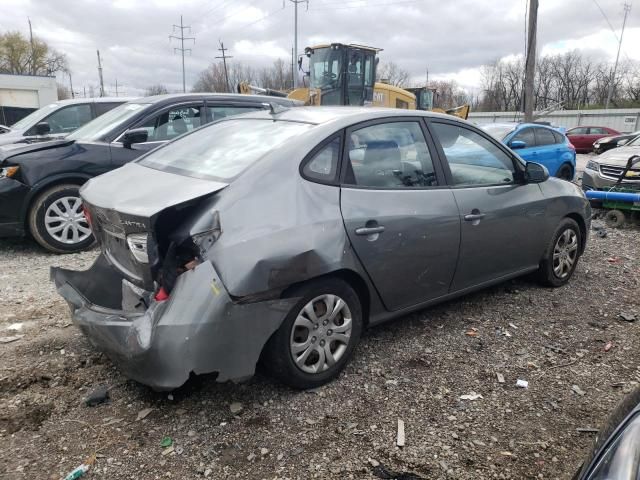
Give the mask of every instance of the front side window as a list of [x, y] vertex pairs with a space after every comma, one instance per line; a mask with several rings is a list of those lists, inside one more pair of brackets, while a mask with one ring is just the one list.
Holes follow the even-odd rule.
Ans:
[[217, 106], [207, 105], [210, 121], [215, 121], [225, 117], [237, 115], [263, 109], [261, 107], [247, 106]]
[[155, 150], [150, 154], [140, 159], [139, 164], [155, 169], [198, 178], [230, 180], [268, 153], [290, 139], [300, 135], [312, 128], [312, 124], [292, 122], [255, 119], [231, 119], [215, 123]]
[[364, 187], [379, 188], [398, 188], [429, 187], [438, 185], [432, 160], [421, 127], [417, 121], [376, 124], [353, 131], [348, 138], [349, 146], [349, 159], [345, 183]]
[[148, 141], [166, 141], [193, 130], [197, 128], [201, 125], [201, 114], [202, 106], [184, 106], [176, 107], [145, 120], [135, 128], [145, 128], [148, 133]]
[[340, 137], [337, 137], [332, 140], [311, 158], [307, 161], [303, 167], [303, 172], [304, 176], [312, 180], [331, 181], [335, 179], [340, 151]]
[[[69, 133], [77, 129], [83, 125], [91, 121], [92, 117], [91, 108], [89, 104], [83, 104], [79, 105], [74, 105], [62, 108], [54, 112], [43, 120], [49, 124], [50, 130], [50, 134], [60, 134]], [[30, 130], [29, 134], [35, 134], [35, 127]]]
[[533, 128], [524, 128], [515, 134], [511, 141], [522, 141], [526, 144], [526, 148], [533, 147], [537, 144], [536, 143]]
[[374, 87], [375, 79], [373, 73], [373, 65], [375, 61], [374, 59], [374, 55], [369, 55], [369, 54], [365, 56], [365, 70], [364, 68], [365, 75], [365, 87]]
[[509, 184], [514, 182], [516, 171], [512, 159], [505, 152], [492, 142], [479, 134], [469, 129], [457, 125], [433, 122], [433, 128], [437, 139], [442, 147], [450, 168], [454, 185], [461, 186], [475, 186]]
[[550, 145], [557, 143], [552, 131], [545, 128], [537, 128], [535, 134], [536, 132], [537, 143], [539, 146]]

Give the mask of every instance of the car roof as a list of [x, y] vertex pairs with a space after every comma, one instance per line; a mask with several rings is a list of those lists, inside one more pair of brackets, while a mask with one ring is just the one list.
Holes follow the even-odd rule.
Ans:
[[84, 98], [79, 98], [60, 100], [52, 103], [63, 106], [76, 104], [97, 103], [114, 103], [112, 102], [124, 103], [128, 102], [134, 99], [136, 97], [104, 97], [86, 98], [82, 97]]
[[159, 104], [164, 103], [171, 103], [177, 100], [195, 100], [214, 99], [222, 101], [226, 101], [252, 103], [260, 102], [261, 103], [268, 103], [272, 102], [277, 104], [286, 105], [302, 105], [302, 102], [283, 97], [278, 97], [262, 95], [232, 94], [234, 93], [208, 93], [193, 93], [167, 94], [144, 97], [139, 97], [131, 100], [134, 103]]

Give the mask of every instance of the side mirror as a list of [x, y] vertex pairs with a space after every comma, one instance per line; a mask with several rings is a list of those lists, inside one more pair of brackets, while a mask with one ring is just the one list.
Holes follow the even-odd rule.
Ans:
[[130, 149], [133, 144], [146, 142], [148, 139], [148, 131], [144, 128], [138, 128], [129, 130], [124, 134], [122, 139], [123, 147]]
[[538, 163], [532, 162], [527, 162], [525, 168], [525, 181], [528, 183], [541, 183], [545, 181], [549, 178], [549, 173], [546, 167]]
[[510, 142], [509, 146], [513, 149], [523, 149], [527, 147], [527, 146], [526, 142], [518, 140], [514, 140]]
[[37, 124], [36, 123], [35, 130], [36, 135], [41, 136], [48, 135], [50, 132], [50, 125], [46, 122], [41, 122]]

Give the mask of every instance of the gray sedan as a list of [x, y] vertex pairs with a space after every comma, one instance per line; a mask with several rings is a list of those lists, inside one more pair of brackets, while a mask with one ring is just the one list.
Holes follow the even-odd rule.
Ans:
[[281, 381], [298, 389], [319, 386], [337, 376], [353, 352], [364, 328], [517, 276], [535, 272], [542, 283], [556, 288], [568, 282], [586, 245], [591, 209], [579, 187], [551, 177], [542, 165], [523, 162], [515, 153], [471, 124], [449, 116], [396, 109], [308, 107], [285, 110], [275, 106], [270, 111], [250, 113], [205, 126], [121, 168], [91, 180], [80, 190], [86, 213], [102, 253], [87, 272], [53, 268], [52, 279], [71, 308], [73, 320], [96, 346], [105, 351], [127, 375], [156, 389], [172, 389], [184, 383], [191, 374], [215, 372], [219, 381], [250, 378], [259, 360]]

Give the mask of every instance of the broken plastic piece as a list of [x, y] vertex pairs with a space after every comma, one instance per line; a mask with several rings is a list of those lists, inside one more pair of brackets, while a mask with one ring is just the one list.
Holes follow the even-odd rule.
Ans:
[[158, 302], [167, 300], [169, 297], [168, 293], [165, 291], [164, 287], [161, 287], [156, 294], [154, 298]]
[[518, 379], [516, 383], [516, 386], [520, 388], [528, 388], [528, 381], [520, 379]]
[[90, 465], [86, 464], [81, 464], [81, 465], [77, 467], [66, 475], [63, 480], [75, 480], [83, 476], [90, 469]]

